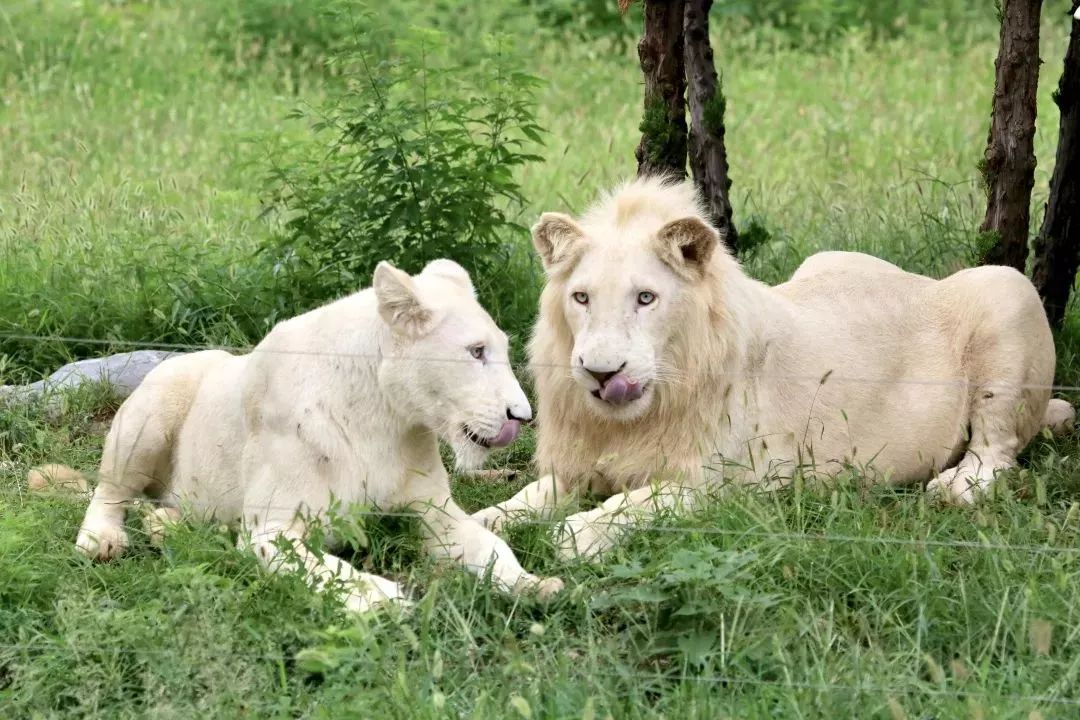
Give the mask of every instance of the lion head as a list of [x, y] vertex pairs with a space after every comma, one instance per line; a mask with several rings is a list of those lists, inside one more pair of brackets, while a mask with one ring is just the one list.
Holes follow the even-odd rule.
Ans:
[[711, 334], [705, 324], [723, 307], [715, 301], [721, 264], [734, 263], [716, 230], [706, 221], [692, 184], [656, 178], [635, 180], [614, 191], [577, 221], [562, 213], [544, 213], [533, 228], [533, 241], [548, 276], [541, 303], [541, 316], [531, 349], [534, 372], [551, 375], [538, 365], [557, 364], [573, 380], [577, 394], [592, 413], [607, 421], [626, 422], [642, 418], [667, 388], [685, 383], [687, 370], [693, 370], [694, 337]]
[[390, 329], [390, 341], [384, 349], [378, 371], [380, 385], [400, 410], [419, 425], [432, 428], [453, 447], [458, 469], [472, 469], [482, 464], [492, 448], [508, 445], [517, 437], [521, 423], [531, 420], [531, 407], [511, 368], [507, 338], [476, 299], [474, 288], [465, 269], [450, 260], [436, 260], [427, 265], [420, 274], [412, 276], [384, 262], [377, 265], [373, 285], [381, 318]]

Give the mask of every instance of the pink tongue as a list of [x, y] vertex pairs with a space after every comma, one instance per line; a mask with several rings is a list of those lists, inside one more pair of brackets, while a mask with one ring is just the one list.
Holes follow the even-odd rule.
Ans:
[[506, 421], [502, 426], [498, 434], [488, 442], [491, 447], [503, 447], [509, 445], [517, 438], [520, 428], [520, 421], [511, 419]]
[[601, 391], [601, 398], [610, 403], [617, 405], [621, 405], [640, 398], [643, 392], [640, 384], [629, 381], [626, 377], [620, 374], [613, 377], [606, 383]]

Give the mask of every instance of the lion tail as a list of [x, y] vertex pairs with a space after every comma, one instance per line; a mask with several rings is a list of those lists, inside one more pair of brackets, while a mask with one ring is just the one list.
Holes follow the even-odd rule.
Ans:
[[52, 492], [84, 495], [89, 493], [89, 485], [84, 475], [78, 471], [68, 466], [60, 464], [46, 464], [29, 469], [27, 476], [28, 487], [31, 491], [41, 493]]

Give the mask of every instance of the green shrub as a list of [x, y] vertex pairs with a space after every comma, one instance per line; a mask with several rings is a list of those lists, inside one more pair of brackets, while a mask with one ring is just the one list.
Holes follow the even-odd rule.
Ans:
[[399, 34], [393, 29], [412, 26], [437, 29], [453, 37], [475, 37], [498, 28], [500, 34], [527, 31], [535, 27], [535, 21], [498, 4], [471, 3], [460, 0], [429, 0], [386, 3], [375, 0], [225, 0], [220, 4], [206, 3], [200, 11], [210, 47], [232, 73], [242, 74], [268, 62], [287, 74], [298, 75], [313, 71], [334, 76], [341, 70], [336, 60], [356, 42], [355, 27], [373, 23], [381, 28], [380, 33], [365, 32], [363, 42], [369, 46], [378, 46]]
[[532, 11], [541, 27], [564, 31], [581, 38], [588, 39], [603, 36], [610, 37], [620, 49], [635, 41], [641, 32], [642, 19], [641, 2], [635, 2], [624, 15], [620, 12], [618, 0], [520, 0], [522, 4]]
[[531, 263], [521, 250], [525, 229], [515, 222], [515, 212], [524, 202], [515, 173], [520, 166], [541, 159], [527, 150], [540, 140], [541, 129], [535, 121], [533, 93], [537, 80], [525, 73], [497, 41], [469, 51], [467, 59], [454, 58], [442, 35], [432, 31], [378, 29], [370, 16], [351, 47], [333, 58], [343, 69], [346, 87], [323, 108], [298, 110], [295, 117], [310, 120], [315, 136], [307, 146], [282, 149], [269, 178], [273, 206], [284, 213], [284, 230], [270, 238], [264, 248], [276, 261], [280, 288], [293, 306], [309, 306], [367, 285], [376, 264], [385, 259], [410, 272], [419, 271], [429, 260], [449, 256], [469, 270], [486, 305], [510, 331], [522, 332], [534, 313], [536, 292]]
[[[865, 29], [876, 37], [893, 37], [910, 27], [941, 28], [952, 34], [966, 35], [976, 19], [993, 18], [994, 6], [977, 0], [946, 0], [930, 3], [913, 0], [895, 0], [891, 2], [864, 2], [860, 0], [715, 0], [711, 14], [713, 23], [740, 22], [755, 26], [769, 26], [779, 31], [787, 43], [810, 46], [832, 39], [850, 30]], [[608, 36], [620, 49], [637, 40], [642, 28], [642, 0], [633, 0], [626, 15], [620, 13], [618, 0], [518, 0], [532, 12], [541, 26], [570, 33], [584, 39]], [[988, 23], [981, 23], [982, 28], [989, 27]]]
[[131, 344], [221, 344], [242, 346], [260, 339], [276, 321], [293, 313], [274, 292], [270, 265], [246, 249], [200, 245], [177, 239], [174, 244], [127, 237], [117, 230], [115, 241], [124, 259], [89, 246], [84, 252], [68, 247], [66, 254], [17, 252], [3, 246], [6, 276], [0, 286], [0, 383], [25, 382], [39, 379], [70, 360], [135, 349]]
[[865, 29], [877, 37], [893, 37], [911, 27], [939, 29], [965, 37], [974, 23], [988, 28], [988, 23], [975, 23], [980, 18], [993, 18], [993, 5], [977, 0], [945, 0], [929, 3], [918, 0], [894, 0], [890, 2], [864, 2], [860, 0], [716, 0], [712, 14], [714, 22], [724, 22], [739, 17], [754, 25], [767, 25], [777, 28], [795, 45], [812, 45], [855, 29]]

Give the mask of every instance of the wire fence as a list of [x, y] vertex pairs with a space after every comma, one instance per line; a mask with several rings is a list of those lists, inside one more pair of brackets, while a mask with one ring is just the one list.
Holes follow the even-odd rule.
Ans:
[[[1034, 694], [1002, 693], [986, 688], [958, 687], [932, 687], [925, 685], [886, 685], [872, 682], [866, 683], [852, 682], [850, 677], [847, 682], [829, 682], [792, 679], [780, 680], [746, 677], [728, 674], [692, 674], [684, 671], [668, 673], [618, 672], [603, 671], [589, 673], [596, 680], [609, 679], [633, 684], [648, 683], [667, 685], [674, 683], [706, 684], [711, 686], [763, 688], [789, 691], [794, 690], [828, 694], [872, 695], [881, 698], [915, 695], [946, 699], [997, 699], [1036, 705], [1063, 707], [1080, 707], [1080, 699], [1058, 694]], [[176, 658], [184, 649], [135, 648], [117, 643], [99, 643], [91, 646], [92, 650], [105, 654], [113, 654], [137, 657]], [[246, 650], [225, 651], [228, 656], [276, 664], [291, 663], [297, 658], [297, 654], [259, 652]], [[20, 644], [0, 644], [0, 650], [16, 653], [37, 653], [67, 649], [64, 643], [31, 642]], [[87, 645], [79, 645], [75, 650], [86, 651]], [[215, 655], [222, 655], [221, 648], [214, 648]]]
[[[113, 348], [127, 348], [171, 351], [183, 353], [216, 350], [234, 353], [259, 353], [378, 361], [390, 358], [388, 353], [364, 353], [326, 350], [294, 349], [264, 345], [238, 345], [159, 342], [0, 332], [0, 340], [35, 342], [54, 342], [69, 345], [86, 345]], [[968, 378], [871, 377], [846, 375], [830, 370], [817, 374], [734, 372], [719, 372], [709, 370], [709, 376], [725, 379], [763, 380], [779, 382], [841, 383], [883, 385], [952, 386], [967, 388], [974, 384]], [[1037, 389], [1063, 393], [1080, 393], [1080, 386], [1049, 383], [1020, 383], [1006, 379], [981, 379], [977, 385], [981, 388], [1007, 387], [1021, 389]], [[477, 360], [466, 357], [430, 357], [404, 356], [394, 360], [430, 364], [472, 364]], [[577, 369], [573, 364], [500, 361], [490, 361], [494, 364], [504, 364], [516, 369], [537, 368], [564, 369], [568, 372]], [[676, 380], [686, 374], [677, 370], [674, 374]]]
[[[710, 536], [784, 543], [809, 543], [878, 546], [904, 548], [919, 552], [937, 549], [1041, 555], [1080, 556], [1080, 545], [1016, 544], [992, 539], [980, 531], [978, 540], [966, 540], [925, 537], [918, 538], [889, 535], [862, 535], [804, 532], [755, 528], [726, 528], [650, 522], [629, 526], [618, 519], [617, 512], [614, 519], [596, 519], [588, 521], [591, 526], [621, 531], [690, 536]], [[438, 507], [421, 505], [409, 510], [378, 510], [358, 504], [342, 504], [332, 510], [320, 510], [301, 504], [276, 505], [261, 503], [248, 511], [293, 513], [322, 516], [324, 520], [345, 517], [380, 519], [386, 518], [418, 520], [423, 511], [431, 507], [438, 511]], [[183, 517], [194, 519], [207, 516], [215, 505], [185, 498], [162, 498], [140, 497], [129, 501], [117, 502], [132, 509], [165, 507], [183, 510]], [[540, 518], [527, 510], [506, 513], [506, 525], [511, 526], [539, 527], [557, 531], [565, 526], [565, 517]], [[691, 518], [703, 519], [711, 503], [724, 503], [724, 498], [706, 498], [694, 508]], [[32, 495], [29, 491], [3, 489], [0, 495], [24, 499]], [[89, 499], [91, 492], [75, 492], [60, 487], [53, 492]], [[1080, 512], [1069, 512], [1069, 519], [1074, 516], [1080, 533]], [[1071, 520], [1067, 519], [1062, 530], [1067, 530]]]
[[[912, 686], [859, 682], [859, 676], [848, 677], [844, 683], [793, 679], [775, 680], [714, 673], [709, 674], [620, 672], [590, 672], [596, 680], [606, 679], [635, 684], [693, 683], [721, 687], [737, 687], [890, 698], [913, 695], [947, 699], [999, 700], [1040, 706], [1080, 709], [1080, 699], [1061, 693], [1026, 694], [997, 692], [990, 688]], [[855, 544], [906, 548], [920, 552], [933, 548], [1026, 554], [1079, 555], [1080, 547], [1003, 543], [984, 538], [977, 540], [873, 536], [652, 524], [634, 526], [634, 532], [724, 536], [782, 542]], [[73, 345], [182, 351], [222, 350], [235, 353], [259, 352], [373, 360], [381, 360], [382, 355], [263, 347], [154, 342], [13, 333], [0, 333], [0, 340], [61, 343]], [[861, 377], [830, 373], [819, 375], [744, 373], [719, 373], [722, 378], [784, 382], [841, 383], [882, 385], [958, 386], [965, 389], [972, 383], [966, 378]], [[60, 640], [53, 642], [0, 643], [0, 651], [10, 655], [43, 653], [57, 650], [92, 651], [138, 657], [175, 658], [184, 648], [136, 648], [118, 643], [79, 644], [75, 648]], [[983, 385], [1047, 390], [1059, 393], [1080, 393], [1080, 386], [1061, 384], [1034, 384], [987, 380]], [[246, 650], [231, 650], [233, 656], [275, 664], [293, 662], [295, 655]], [[348, 513], [364, 516], [416, 518], [416, 512], [385, 511], [351, 508]], [[512, 519], [514, 524], [554, 528], [561, 525], [562, 520], [544, 520], [523, 516]], [[463, 358], [409, 358], [420, 363], [468, 363], [473, 361]], [[527, 366], [572, 370], [570, 364], [507, 363], [519, 370]], [[131, 505], [174, 505], [173, 501], [141, 497]], [[10, 12], [36, 6], [37, 2], [20, 2], [6, 9]], [[24, 493], [4, 490], [0, 494], [23, 497]], [[295, 505], [267, 509], [296, 510]]]
[[[777, 543], [817, 543], [901, 548], [916, 552], [938, 549], [1074, 558], [1080, 554], [1080, 545], [1016, 544], [993, 539], [978, 531], [978, 539], [967, 539], [802, 532], [761, 528], [725, 528], [687, 524], [646, 523], [629, 527], [616, 519], [593, 521], [593, 525], [611, 525], [622, 531], [697, 536], [717, 536]], [[1035, 694], [1008, 694], [984, 688], [894, 686], [858, 682], [858, 677], [839, 683], [793, 679], [777, 680], [720, 674], [601, 672], [596, 675], [633, 683], [694, 683], [726, 687], [745, 687], [833, 694], [838, 693], [884, 697], [915, 695], [944, 698], [998, 699], [1038, 706], [1080, 707], [1080, 699], [1061, 693]], [[146, 342], [0, 332], [0, 339], [27, 342], [54, 342], [115, 348], [149, 349], [188, 352], [216, 349], [235, 353], [258, 352], [360, 359], [378, 361], [385, 356], [374, 354], [265, 347]], [[724, 377], [782, 382], [845, 383], [903, 385], [970, 386], [968, 379], [899, 377], [881, 378], [858, 377], [829, 372], [821, 376], [729, 373]], [[182, 650], [143, 648], [101, 643], [91, 650], [137, 656], [173, 656]], [[350, 515], [363, 517], [418, 518], [416, 510], [383, 510], [354, 506], [342, 511]], [[30, 653], [64, 649], [65, 643], [32, 641], [25, 643], [0, 644], [0, 649], [12, 653]], [[508, 515], [509, 525], [539, 526], [554, 530], [564, 525], [562, 518], [540, 518], [524, 513]], [[140, 498], [127, 503], [132, 507], [181, 506], [197, 512], [198, 502], [180, 503], [176, 498]], [[1080, 393], [1080, 386], [1057, 384], [1019, 384], [1000, 381], [1001, 385], [1066, 393]], [[236, 651], [248, 658], [275, 663], [293, 661], [293, 657], [281, 654]], [[465, 358], [408, 358], [413, 361], [429, 363], [476, 362]], [[262, 509], [295, 512], [301, 509], [297, 505], [265, 506]], [[25, 498], [28, 493], [6, 487], [0, 495]], [[571, 371], [570, 364], [549, 366]], [[1062, 529], [1076, 513], [1070, 510]], [[517, 369], [525, 363], [510, 363]]]
[[[827, 694], [871, 695], [882, 699], [916, 695], [945, 699], [996, 699], [1039, 706], [1080, 707], [1080, 699], [1063, 694], [1030, 694], [997, 692], [989, 688], [959, 687], [939, 687], [948, 681], [936, 682], [937, 688], [927, 684], [887, 685], [874, 682], [860, 683], [857, 676], [847, 678], [846, 682], [828, 682], [793, 679], [776, 680], [715, 673], [692, 674], [683, 670], [669, 673], [617, 672], [608, 671], [590, 672], [590, 676], [597, 680], [608, 679], [634, 684], [649, 683], [663, 685], [686, 683], [728, 687], [744, 687], [789, 691], [793, 690]], [[175, 658], [183, 653], [184, 648], [136, 648], [118, 643], [80, 644], [76, 647], [69, 647], [63, 642], [0, 643], [0, 650], [12, 653], [41, 653], [60, 650], [95, 651], [104, 654], [124, 655], [136, 658]], [[294, 654], [261, 652], [248, 650], [223, 651], [214, 647], [214, 654], [281, 665], [298, 659], [303, 651]]]
[[[1080, 555], [1080, 547], [1057, 545], [1012, 544], [994, 541], [984, 536], [977, 540], [967, 540], [793, 532], [755, 529], [733, 529], [650, 523], [634, 526], [634, 531], [657, 533], [726, 536], [787, 542], [848, 543], [912, 548], [921, 551], [931, 548], [947, 548], [1033, 554]], [[0, 332], [0, 339], [36, 342], [48, 342], [191, 352], [210, 350], [222, 350], [230, 352], [260, 352], [323, 357], [380, 360], [384, 355], [359, 353], [248, 346], [170, 343]], [[830, 371], [822, 376], [745, 374], [740, 377], [781, 381], [812, 381], [818, 383], [878, 383], [932, 385], [970, 384], [967, 379], [889, 378], [875, 379], [840, 375]], [[556, 528], [562, 525], [562, 519], [541, 519], [518, 512], [508, 519], [511, 524]], [[348, 512], [355, 516], [399, 517], [417, 518], [417, 512], [384, 511], [353, 506]], [[157, 499], [145, 497], [132, 501], [131, 505], [156, 505], [177, 507], [180, 503], [178, 498]], [[1063, 392], [1080, 392], [1080, 386], [1050, 384], [1019, 386]], [[476, 363], [475, 359], [441, 358], [409, 358], [417, 362], [443, 363]], [[591, 521], [594, 526], [610, 525], [624, 530], [626, 524], [616, 519]], [[297, 505], [279, 506], [262, 505], [260, 509], [287, 512], [300, 510]], [[190, 510], [199, 510], [198, 502], [187, 501], [185, 506]], [[0, 490], [0, 495], [21, 495], [18, 491]], [[569, 364], [550, 366], [572, 369]], [[517, 368], [525, 363], [511, 363]]]

